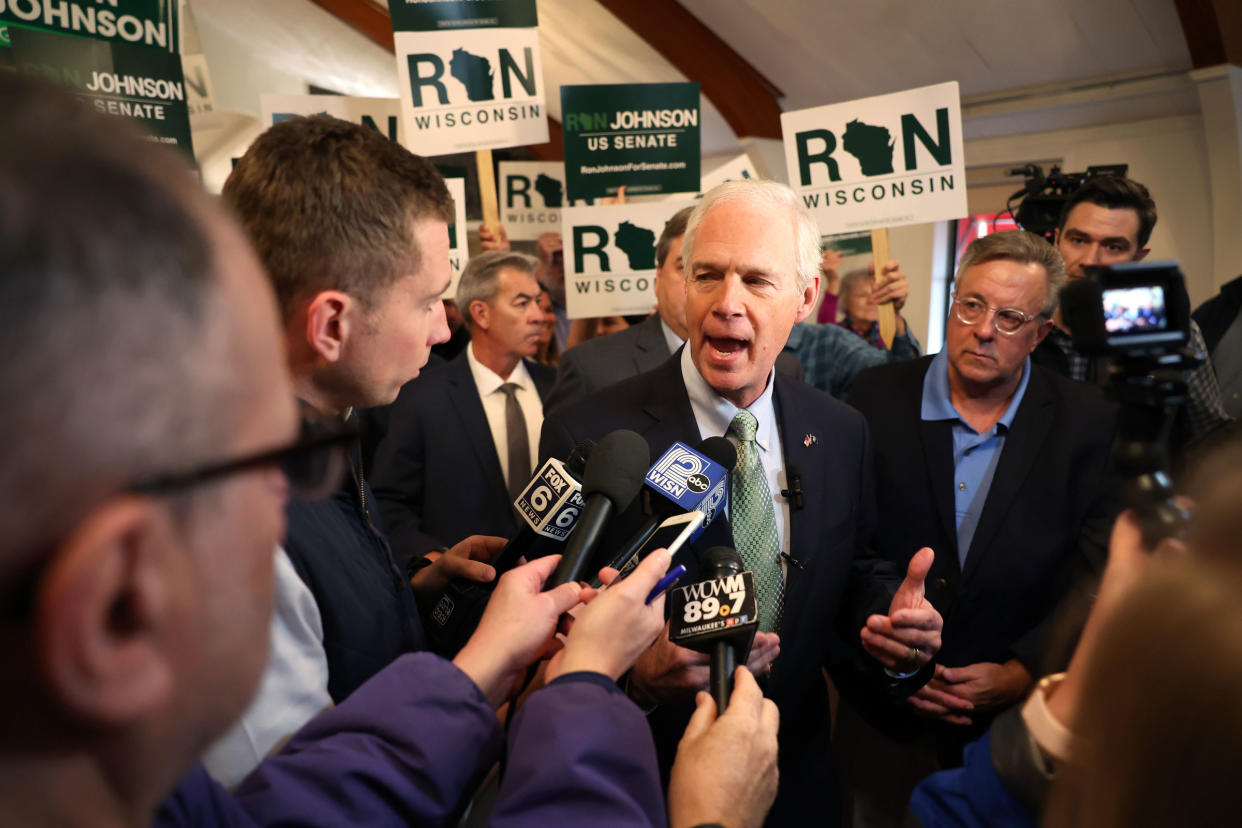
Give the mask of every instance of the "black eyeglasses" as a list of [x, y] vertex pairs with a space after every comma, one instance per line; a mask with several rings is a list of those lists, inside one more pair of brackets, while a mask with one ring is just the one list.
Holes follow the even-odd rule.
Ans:
[[133, 493], [152, 495], [173, 493], [233, 474], [267, 466], [280, 468], [289, 484], [291, 497], [308, 500], [320, 499], [331, 495], [337, 488], [348, 465], [347, 450], [358, 439], [358, 429], [351, 424], [309, 434], [305, 427], [299, 439], [291, 445], [181, 471], [150, 476], [130, 485], [127, 489]]

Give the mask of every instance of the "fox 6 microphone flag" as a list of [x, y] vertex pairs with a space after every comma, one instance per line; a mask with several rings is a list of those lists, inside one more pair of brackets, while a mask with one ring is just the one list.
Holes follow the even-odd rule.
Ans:
[[572, 531], [584, 505], [580, 484], [565, 468], [561, 461], [550, 457], [519, 495], [514, 505], [531, 529], [541, 536], [563, 542]]
[[705, 521], [688, 540], [694, 541], [712, 520], [720, 509], [725, 508], [728, 486], [728, 470], [684, 443], [674, 442], [649, 469], [644, 481], [648, 486], [663, 493], [685, 511], [699, 510], [705, 514]]

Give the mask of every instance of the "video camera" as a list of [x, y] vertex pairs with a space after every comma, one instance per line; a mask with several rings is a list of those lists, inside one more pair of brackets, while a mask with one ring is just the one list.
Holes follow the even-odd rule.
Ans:
[[1186, 348], [1190, 334], [1190, 305], [1184, 278], [1176, 262], [1131, 262], [1108, 267], [1096, 266], [1085, 268], [1085, 278], [1071, 282], [1060, 292], [1061, 318], [1071, 332], [1075, 349], [1086, 355], [1108, 357], [1112, 366], [1106, 393], [1119, 405], [1118, 422], [1119, 437], [1113, 453], [1118, 470], [1127, 478], [1125, 497], [1138, 514], [1148, 548], [1152, 548], [1161, 538], [1181, 536], [1190, 515], [1173, 499], [1170, 465], [1169, 440], [1177, 409], [1187, 400], [1187, 373], [1202, 364], [1203, 356]]
[[[1008, 175], [1025, 177], [1024, 187], [1011, 195], [1007, 201], [1006, 210], [1024, 230], [1045, 236], [1050, 242], [1058, 225], [1062, 209], [1069, 196], [1091, 178], [1102, 175], [1125, 176], [1128, 169], [1126, 164], [1088, 166], [1086, 172], [1063, 173], [1058, 165], [1053, 166], [1046, 178], [1040, 165], [1028, 164], [1023, 167], [1010, 170]], [[1015, 214], [1012, 204], [1018, 198], [1023, 199]]]

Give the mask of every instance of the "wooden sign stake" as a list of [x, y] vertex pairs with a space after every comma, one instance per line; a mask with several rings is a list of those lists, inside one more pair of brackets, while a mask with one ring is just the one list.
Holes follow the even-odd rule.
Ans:
[[[872, 250], [877, 284], [882, 275], [884, 269], [890, 258], [889, 232], [887, 228], [871, 229]], [[896, 313], [893, 303], [889, 301], [879, 306], [878, 310], [879, 314], [878, 319], [880, 335], [886, 347], [891, 350], [896, 333]]]
[[489, 148], [475, 151], [478, 181], [482, 212], [482, 223], [492, 231], [494, 235], [498, 237], [500, 220], [492, 152]]

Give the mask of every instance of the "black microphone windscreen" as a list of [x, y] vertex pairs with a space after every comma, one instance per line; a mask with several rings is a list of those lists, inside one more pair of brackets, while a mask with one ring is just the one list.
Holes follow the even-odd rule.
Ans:
[[730, 471], [735, 468], [737, 460], [737, 449], [727, 438], [720, 436], [713, 436], [703, 440], [698, 447], [700, 453]]
[[582, 494], [584, 498], [596, 493], [604, 494], [619, 511], [627, 508], [642, 486], [650, 461], [650, 452], [646, 440], [635, 432], [627, 430], [616, 430], [604, 436], [591, 454], [584, 473]]
[[719, 577], [723, 573], [744, 571], [745, 567], [738, 552], [734, 548], [723, 546], [716, 546], [707, 550], [701, 559], [700, 570], [709, 577]]
[[578, 443], [567, 458], [564, 465], [565, 469], [578, 480], [582, 479], [588, 461], [596, 446], [595, 441], [587, 439]]

